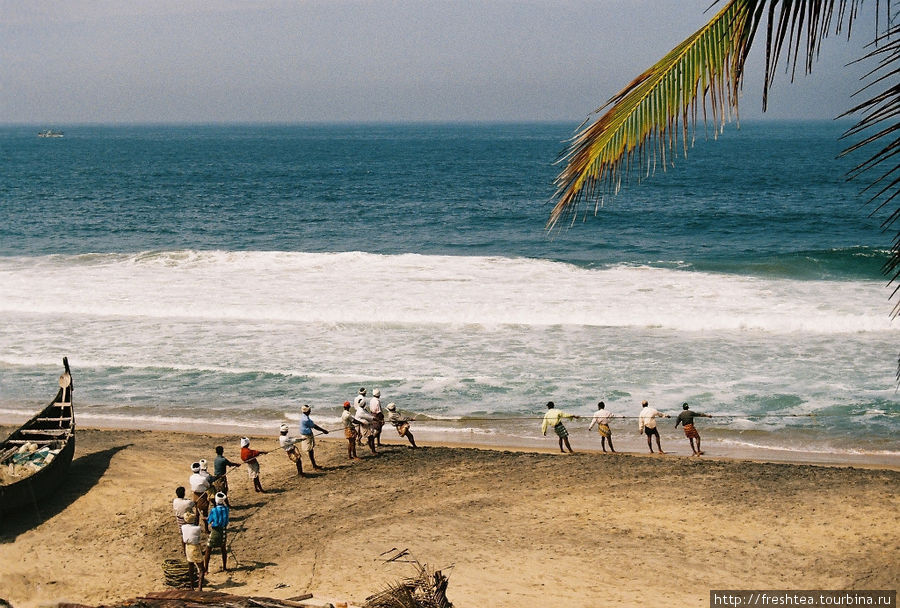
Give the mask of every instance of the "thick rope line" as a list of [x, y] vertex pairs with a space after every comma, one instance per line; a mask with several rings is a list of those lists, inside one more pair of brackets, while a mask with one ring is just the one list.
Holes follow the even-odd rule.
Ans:
[[[873, 415], [868, 412], [840, 413], [780, 414], [709, 414], [701, 417], [706, 418], [794, 418], [845, 417], [854, 416]], [[438, 422], [444, 423], [490, 421], [539, 420], [543, 420], [543, 416], [522, 416], [496, 417], [478, 417], [466, 416], [452, 419], [425, 419], [417, 421], [433, 423]], [[613, 415], [611, 419], [639, 419], [641, 416], [619, 415]], [[885, 412], [874, 415], [899, 416], [900, 412]], [[590, 419], [592, 415], [583, 415], [573, 415], [573, 419]]]

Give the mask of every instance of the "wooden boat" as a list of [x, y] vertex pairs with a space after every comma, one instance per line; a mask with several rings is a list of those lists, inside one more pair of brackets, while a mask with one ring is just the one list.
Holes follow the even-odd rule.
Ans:
[[63, 481], [66, 476], [74, 454], [75, 446], [75, 424], [72, 398], [73, 386], [68, 360], [63, 358], [64, 372], [59, 379], [59, 389], [53, 402], [15, 431], [0, 444], [0, 467], [4, 468], [0, 492], [0, 513], [8, 512], [30, 506], [37, 508], [40, 501], [53, 493]]

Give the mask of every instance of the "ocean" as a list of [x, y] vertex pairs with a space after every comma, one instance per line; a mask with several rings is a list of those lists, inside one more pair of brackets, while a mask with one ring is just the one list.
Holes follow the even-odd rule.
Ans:
[[[549, 399], [569, 413], [590, 416], [601, 398], [616, 415], [636, 417], [643, 399], [674, 416], [684, 401], [715, 418], [698, 421], [707, 453], [760, 454], [789, 459], [900, 463], [897, 380], [898, 324], [891, 321], [890, 289], [881, 271], [892, 238], [846, 173], [859, 158], [836, 158], [846, 143], [838, 141], [846, 122], [750, 122], [707, 141], [701, 131], [690, 155], [552, 233], [545, 232], [559, 156], [574, 124], [215, 126], [70, 126], [62, 139], [37, 138], [37, 127], [0, 126], [0, 419], [14, 424], [27, 418], [51, 398], [63, 355], [71, 362], [80, 425], [276, 434], [281, 421], [297, 422], [301, 404], [310, 403], [317, 423], [335, 428], [341, 408], [363, 385], [417, 418], [416, 435], [455, 442], [554, 446], [556, 438], [540, 438], [540, 418]], [[633, 417], [612, 423], [618, 448], [645, 450]], [[599, 447], [584, 419], [570, 422], [575, 449]], [[687, 451], [687, 441], [664, 420], [663, 447]]]

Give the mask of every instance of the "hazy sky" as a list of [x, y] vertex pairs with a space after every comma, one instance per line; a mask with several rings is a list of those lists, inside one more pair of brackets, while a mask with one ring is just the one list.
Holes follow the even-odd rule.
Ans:
[[[0, 122], [62, 126], [71, 123], [389, 121], [578, 121], [709, 19], [709, 0], [561, 0], [557, 1], [267, 0], [93, 0], [0, 0]], [[830, 38], [812, 76], [801, 76], [793, 86], [785, 75], [776, 84], [768, 115], [775, 118], [832, 118], [851, 106], [849, 96], [857, 87], [861, 68], [845, 69], [843, 65], [860, 55], [875, 31], [871, 1], [848, 43], [846, 36]], [[745, 83], [741, 118], [760, 117], [761, 46]]]

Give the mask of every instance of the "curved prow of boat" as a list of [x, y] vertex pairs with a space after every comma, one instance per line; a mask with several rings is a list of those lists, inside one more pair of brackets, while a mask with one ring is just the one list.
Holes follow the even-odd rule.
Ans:
[[39, 510], [39, 501], [53, 494], [65, 478], [74, 455], [75, 445], [75, 423], [73, 405], [73, 382], [67, 358], [63, 358], [64, 372], [59, 378], [59, 388], [53, 401], [40, 412], [25, 423], [0, 444], [0, 513], [13, 511], [30, 505]]

